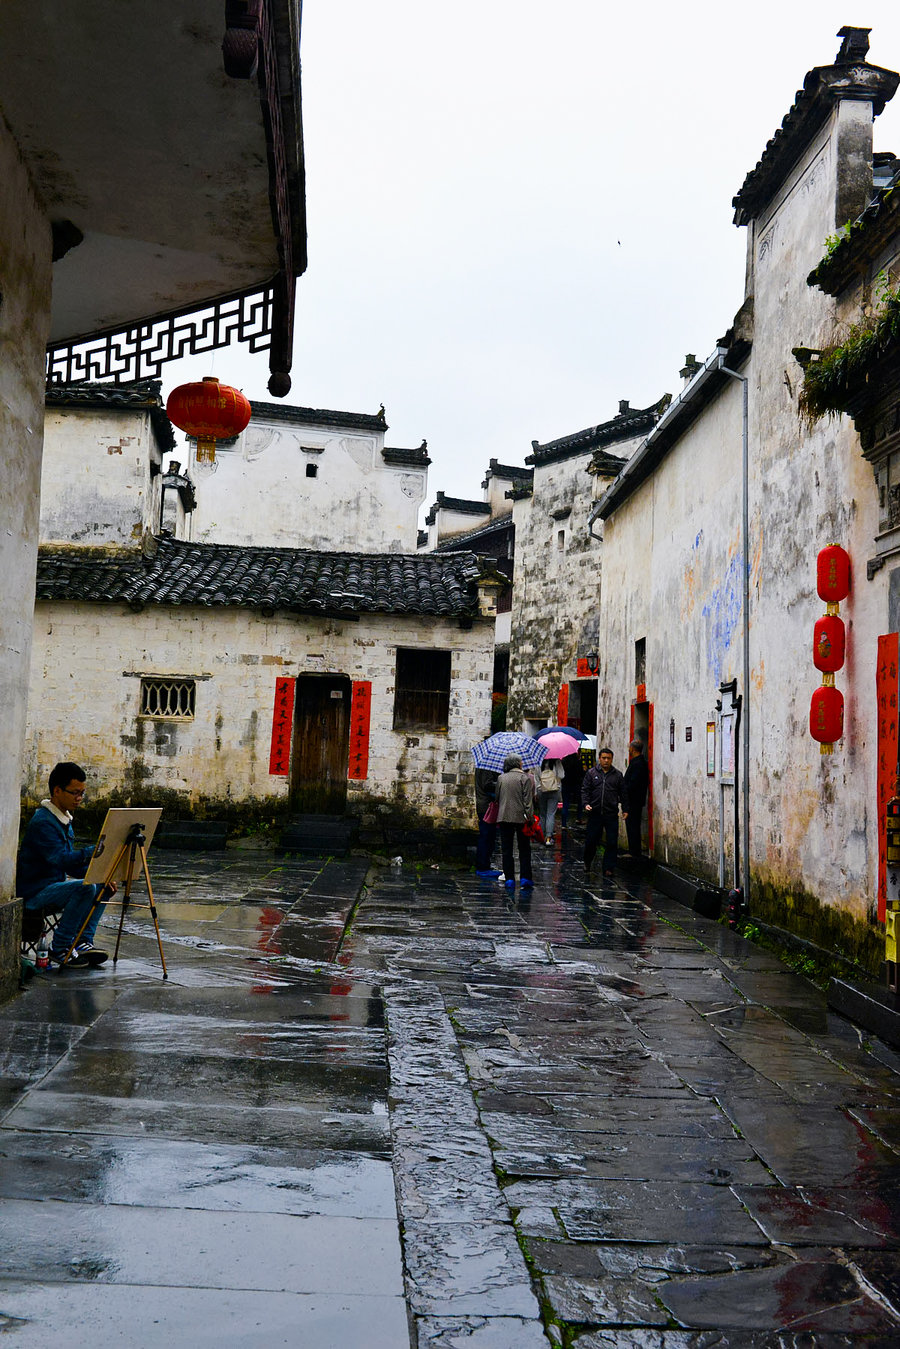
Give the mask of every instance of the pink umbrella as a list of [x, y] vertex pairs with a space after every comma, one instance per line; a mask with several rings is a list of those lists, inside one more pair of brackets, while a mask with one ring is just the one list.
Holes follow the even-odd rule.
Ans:
[[581, 747], [579, 741], [574, 737], [562, 732], [552, 732], [541, 736], [541, 743], [547, 747], [547, 759], [561, 759], [578, 752]]

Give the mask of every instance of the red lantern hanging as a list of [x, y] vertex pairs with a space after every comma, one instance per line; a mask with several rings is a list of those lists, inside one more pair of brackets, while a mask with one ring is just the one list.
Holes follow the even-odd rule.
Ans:
[[830, 604], [839, 603], [848, 596], [850, 587], [850, 559], [847, 551], [838, 545], [830, 545], [819, 551], [817, 562], [817, 592], [820, 598]]
[[813, 692], [810, 707], [809, 727], [812, 738], [820, 743], [822, 754], [831, 752], [834, 742], [842, 737], [843, 729], [844, 700], [840, 691], [832, 685], [823, 685]]
[[813, 656], [815, 667], [822, 672], [835, 672], [843, 667], [845, 656], [845, 629], [843, 621], [837, 616], [829, 614], [819, 618], [814, 627]]
[[172, 391], [167, 400], [166, 413], [173, 424], [197, 441], [196, 460], [199, 465], [214, 464], [216, 441], [234, 438], [248, 426], [252, 411], [249, 401], [238, 389], [220, 383], [216, 377], [208, 376], [201, 381], [182, 385]]

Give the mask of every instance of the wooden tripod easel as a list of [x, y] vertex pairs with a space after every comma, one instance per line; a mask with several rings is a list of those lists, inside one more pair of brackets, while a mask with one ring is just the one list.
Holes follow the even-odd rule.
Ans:
[[[133, 907], [148, 907], [153, 919], [164, 979], [168, 977], [147, 860], [145, 826], [136, 822], [130, 829], [126, 838], [115, 855], [99, 893], [61, 963], [63, 968], [67, 963], [98, 906], [103, 903], [113, 902], [121, 904], [121, 913], [113, 959], [113, 965], [117, 963], [125, 916], [131, 904], [131, 893], [139, 857], [147, 887], [149, 899], [148, 903], [135, 902]], [[128, 856], [124, 886], [121, 899], [110, 899], [107, 893], [127, 852]]]

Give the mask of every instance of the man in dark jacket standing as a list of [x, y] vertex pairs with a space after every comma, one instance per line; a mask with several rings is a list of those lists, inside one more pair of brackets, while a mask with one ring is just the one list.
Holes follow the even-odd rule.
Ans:
[[587, 814], [587, 827], [584, 858], [585, 870], [589, 872], [602, 834], [605, 846], [603, 875], [611, 878], [617, 860], [618, 840], [618, 815], [620, 806], [626, 823], [628, 818], [628, 797], [622, 773], [613, 767], [613, 752], [605, 746], [599, 752], [599, 765], [592, 767], [585, 776], [582, 786], [582, 803]]
[[[73, 813], [82, 803], [85, 792], [85, 773], [76, 763], [65, 762], [56, 765], [49, 776], [50, 797], [42, 801], [26, 827], [18, 857], [17, 872], [17, 893], [23, 900], [26, 911], [61, 912], [62, 916], [54, 934], [50, 955], [51, 963], [60, 964], [103, 887], [98, 884], [84, 885], [81, 881], [87, 871], [93, 851], [92, 847], [74, 848]], [[99, 904], [65, 967], [93, 967], [106, 962], [107, 953], [93, 947], [93, 936], [104, 907]], [[115, 893], [116, 885], [110, 883], [109, 894]]]
[[640, 861], [642, 854], [642, 816], [648, 792], [649, 774], [647, 761], [643, 754], [643, 743], [636, 739], [629, 743], [629, 761], [624, 776], [624, 782], [628, 800], [628, 814], [626, 818], [626, 830], [628, 841], [629, 853], [633, 861]]

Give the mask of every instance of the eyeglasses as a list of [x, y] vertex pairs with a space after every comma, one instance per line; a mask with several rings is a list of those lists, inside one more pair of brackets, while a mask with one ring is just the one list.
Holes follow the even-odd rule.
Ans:
[[69, 795], [76, 800], [80, 800], [84, 798], [85, 794], [85, 790], [82, 788], [75, 789], [67, 787], [62, 789], [61, 789], [65, 794]]

